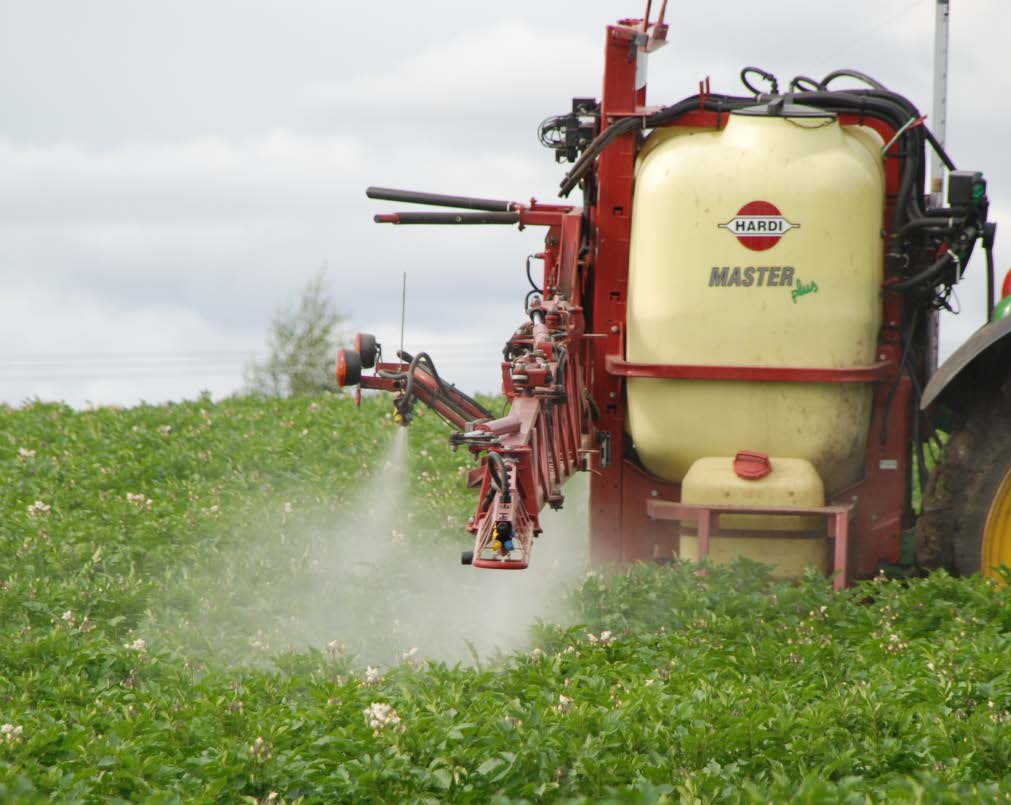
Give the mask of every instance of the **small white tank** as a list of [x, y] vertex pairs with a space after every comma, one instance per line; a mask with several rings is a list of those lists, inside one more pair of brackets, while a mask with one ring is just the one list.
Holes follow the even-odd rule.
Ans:
[[[788, 106], [784, 115], [733, 113], [723, 131], [677, 128], [657, 132], [642, 150], [634, 190], [629, 274], [626, 358], [629, 362], [780, 367], [849, 368], [873, 364], [881, 309], [884, 179], [879, 137], [868, 129], [841, 126], [832, 114]], [[859, 479], [871, 412], [870, 385], [642, 379], [628, 381], [627, 429], [646, 468], [660, 477], [680, 481], [693, 462], [705, 456], [733, 455], [743, 449], [810, 460], [830, 494]]]

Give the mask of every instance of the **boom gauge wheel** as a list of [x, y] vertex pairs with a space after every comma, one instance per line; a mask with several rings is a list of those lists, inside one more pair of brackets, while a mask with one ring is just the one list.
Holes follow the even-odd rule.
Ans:
[[970, 575], [981, 570], [987, 576], [996, 577], [995, 568], [1002, 564], [1011, 567], [1011, 384], [1006, 384], [1004, 389], [977, 405], [963, 428], [952, 436], [930, 480], [923, 502], [923, 513], [917, 523], [918, 563], [925, 567], [944, 567], [956, 575]]

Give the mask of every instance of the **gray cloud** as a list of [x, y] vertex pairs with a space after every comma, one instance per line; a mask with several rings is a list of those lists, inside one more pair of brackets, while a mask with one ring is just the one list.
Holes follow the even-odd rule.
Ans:
[[[364, 186], [378, 184], [518, 199], [552, 197], [562, 172], [533, 137], [540, 118], [566, 109], [571, 96], [599, 92], [604, 24], [618, 16], [641, 14], [642, 2], [518, 3], [488, 7], [465, 2], [375, 4], [253, 1], [155, 5], [106, 0], [85, 4], [43, 0], [0, 8], [0, 93], [6, 108], [0, 123], [0, 274], [6, 291], [0, 303], [0, 355], [147, 350], [258, 350], [271, 313], [326, 261], [338, 302], [357, 328], [376, 330], [387, 343], [398, 336], [400, 272], [409, 271], [408, 346], [444, 343], [465, 387], [496, 387], [496, 346], [521, 318], [524, 255], [538, 250], [541, 233], [501, 229], [377, 227], [370, 214], [394, 207], [364, 199]], [[770, 5], [738, 1], [714, 6], [671, 4], [671, 45], [651, 57], [650, 100], [664, 103], [694, 92], [698, 81], [709, 74], [715, 91], [740, 92], [737, 74], [743, 64], [756, 63], [778, 72], [782, 83], [801, 72], [819, 76], [841, 65], [867, 70], [929, 110], [933, 3], [858, 1], [846, 7], [795, 0]], [[1011, 160], [1006, 153], [1011, 115], [1001, 104], [1010, 83], [1002, 67], [1010, 15], [996, 0], [953, 7], [949, 145], [959, 165], [986, 170], [998, 220], [1011, 210]], [[0, 372], [0, 399], [17, 400], [33, 394], [81, 399], [192, 396], [201, 386], [224, 392], [239, 382], [234, 371], [135, 384], [111, 378], [9, 382]], [[947, 348], [982, 322], [982, 262], [977, 258], [959, 292], [966, 314], [944, 325]], [[1006, 268], [1011, 248], [999, 245], [998, 267]], [[474, 359], [464, 360], [463, 342], [474, 344]]]

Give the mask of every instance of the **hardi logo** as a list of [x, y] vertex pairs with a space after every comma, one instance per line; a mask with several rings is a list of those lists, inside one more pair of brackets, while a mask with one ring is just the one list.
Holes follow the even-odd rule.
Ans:
[[726, 223], [722, 223], [717, 226], [731, 232], [744, 247], [756, 251], [763, 251], [771, 248], [777, 244], [782, 236], [791, 229], [800, 228], [799, 224], [792, 223], [784, 217], [776, 206], [766, 201], [751, 201], [741, 207], [736, 216]]

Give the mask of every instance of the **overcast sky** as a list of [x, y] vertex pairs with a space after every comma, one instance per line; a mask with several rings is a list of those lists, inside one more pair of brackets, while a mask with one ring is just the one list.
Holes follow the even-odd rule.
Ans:
[[[392, 347], [399, 339], [400, 279], [408, 271], [407, 348], [430, 348], [442, 372], [466, 389], [496, 390], [500, 345], [522, 318], [525, 255], [539, 250], [543, 232], [498, 228], [381, 227], [371, 223], [372, 212], [397, 208], [364, 198], [367, 184], [516, 199], [551, 199], [563, 171], [535, 138], [539, 120], [567, 109], [574, 95], [599, 96], [604, 26], [623, 16], [642, 16], [643, 0], [372, 2], [176, 0], [160, 3], [131, 0], [0, 0], [0, 400], [15, 404], [30, 398], [126, 403], [195, 397], [202, 388], [222, 396], [240, 388], [242, 363], [261, 350], [271, 315], [324, 265], [349, 330], [371, 330]], [[870, 73], [930, 113], [934, 0], [879, 0], [686, 3], [670, 0], [670, 45], [650, 57], [650, 103], [669, 103], [696, 92], [699, 79], [711, 75], [713, 92], [743, 94], [736, 73], [747, 63], [778, 73], [782, 85], [799, 72], [816, 77], [843, 66]], [[1005, 0], [953, 0], [947, 148], [960, 168], [982, 169], [990, 181], [991, 215], [1003, 225], [1011, 211], [1011, 73], [1008, 54], [1011, 8]], [[946, 352], [983, 322], [983, 260], [979, 253], [958, 290], [963, 315], [943, 325]], [[998, 277], [1011, 263], [1011, 227], [998, 235]]]

